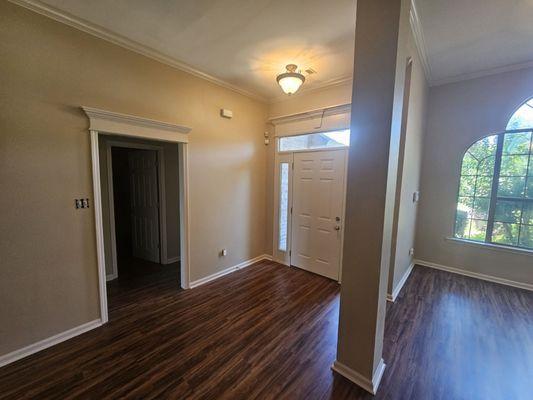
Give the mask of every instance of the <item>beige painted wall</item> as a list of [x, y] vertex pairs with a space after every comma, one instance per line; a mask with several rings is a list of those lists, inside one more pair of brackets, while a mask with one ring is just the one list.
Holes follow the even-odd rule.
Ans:
[[301, 92], [270, 104], [268, 114], [270, 118], [300, 113], [307, 111], [319, 109], [336, 105], [351, 103], [352, 91], [352, 80], [333, 86]]
[[136, 143], [163, 146], [165, 189], [165, 200], [167, 245], [167, 258], [174, 258], [180, 256], [179, 225], [179, 206], [178, 145], [174, 143], [168, 143], [153, 141], [139, 140], [122, 136], [106, 135], [99, 135], [100, 172], [102, 199], [102, 212], [104, 236], [104, 246], [106, 266], [106, 274], [112, 273], [111, 229], [110, 224], [110, 209], [108, 183], [107, 143], [110, 141], [116, 141], [132, 143]]
[[395, 222], [396, 231], [393, 235], [393, 250], [389, 274], [388, 293], [391, 294], [398, 284], [411, 264], [413, 257], [409, 255], [409, 250], [415, 246], [415, 240], [418, 204], [412, 201], [413, 193], [420, 189], [420, 179], [423, 139], [425, 134], [426, 124], [426, 118], [429, 89], [423, 68], [411, 32], [407, 49], [408, 54], [412, 59], [412, 67], [408, 113], [403, 147], [400, 151], [399, 176], [401, 185], [397, 188], [397, 194]]
[[421, 196], [416, 245], [416, 258], [425, 261], [525, 283], [533, 284], [533, 256], [516, 254], [449, 241], [444, 239], [453, 235], [454, 218], [461, 162], [464, 151], [474, 142], [484, 136], [505, 130], [508, 120], [518, 106], [533, 95], [533, 68], [530, 68], [431, 88], [429, 104], [427, 132], [424, 144], [421, 185]]
[[[0, 252], [2, 261], [0, 267], [0, 354], [4, 354], [92, 320], [99, 318], [96, 251], [93, 209], [75, 210], [72, 199], [79, 197], [93, 198], [88, 123], [79, 106], [85, 105], [191, 126], [189, 162], [190, 170], [190, 247], [191, 279], [195, 280], [264, 253], [265, 249], [265, 177], [266, 154], [262, 138], [268, 109], [266, 105], [116, 46], [7, 2], [0, 2], [0, 173], [1, 197]], [[219, 109], [223, 107], [234, 111], [234, 119], [220, 119]], [[230, 252], [226, 258], [219, 258], [218, 253], [223, 246]]]

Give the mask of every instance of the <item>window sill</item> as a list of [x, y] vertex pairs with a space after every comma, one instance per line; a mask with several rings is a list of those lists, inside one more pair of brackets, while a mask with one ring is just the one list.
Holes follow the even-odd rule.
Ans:
[[452, 237], [446, 237], [445, 240], [453, 242], [459, 244], [463, 244], [483, 248], [489, 250], [496, 251], [501, 252], [499, 251], [505, 252], [523, 255], [533, 256], [533, 250], [524, 249], [520, 248], [516, 248], [503, 245], [494, 244], [490, 243], [478, 242]]

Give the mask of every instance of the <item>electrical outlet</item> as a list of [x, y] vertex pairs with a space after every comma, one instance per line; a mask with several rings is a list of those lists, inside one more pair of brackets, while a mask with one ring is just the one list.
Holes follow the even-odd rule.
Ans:
[[226, 250], [225, 248], [220, 251], [220, 256], [223, 257], [227, 256], [227, 248]]
[[409, 250], [409, 254], [410, 256], [414, 256], [414, 248], [410, 248]]
[[416, 203], [419, 201], [420, 197], [420, 193], [419, 191], [415, 191], [413, 194], [413, 202]]

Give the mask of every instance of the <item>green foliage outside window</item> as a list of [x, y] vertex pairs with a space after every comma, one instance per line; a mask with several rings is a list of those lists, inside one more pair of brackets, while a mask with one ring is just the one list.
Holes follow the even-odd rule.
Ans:
[[529, 249], [533, 248], [533, 99], [523, 105], [512, 117], [508, 126], [508, 131], [501, 134], [488, 136], [474, 143], [465, 153], [462, 163], [454, 232], [455, 237], [475, 241], [494, 243]]

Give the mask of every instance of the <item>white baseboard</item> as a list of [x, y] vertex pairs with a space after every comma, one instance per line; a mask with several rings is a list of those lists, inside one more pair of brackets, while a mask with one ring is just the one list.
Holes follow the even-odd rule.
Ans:
[[0, 356], [0, 367], [4, 366], [28, 356], [77, 336], [102, 325], [101, 319], [97, 319], [78, 326], [40, 341], [7, 354]]
[[416, 259], [414, 263], [422, 266], [432, 268], [449, 272], [470, 277], [501, 284], [514, 287], [531, 291], [533, 291], [533, 285], [525, 283], [519, 282], [484, 274], [468, 271], [468, 270], [459, 268], [446, 266], [422, 260]]
[[106, 275], [106, 281], [111, 281], [118, 278], [118, 274], [116, 273], [111, 273], [113, 274]]
[[178, 257], [167, 258], [166, 263], [164, 264], [169, 264], [173, 263], [178, 262], [181, 260], [180, 256], [176, 256]]
[[354, 383], [368, 392], [375, 395], [378, 389], [380, 383], [386, 366], [383, 359], [381, 359], [375, 371], [374, 372], [371, 380], [367, 378], [350, 368], [336, 360], [331, 368], [336, 372], [343, 376], [347, 379]]
[[191, 289], [199, 286], [228, 274], [247, 267], [257, 262], [265, 260], [272, 260], [272, 256], [265, 254], [245, 261], [241, 263], [231, 267], [225, 269], [197, 280], [190, 282], [189, 286]]
[[409, 277], [414, 267], [414, 263], [411, 263], [407, 270], [405, 272], [401, 279], [393, 290], [392, 294], [387, 294], [387, 300], [391, 302], [394, 302], [399, 294], [404, 285]]

